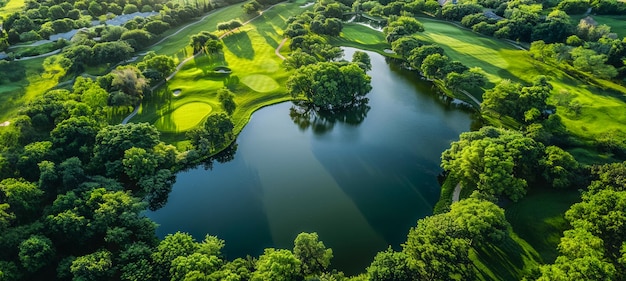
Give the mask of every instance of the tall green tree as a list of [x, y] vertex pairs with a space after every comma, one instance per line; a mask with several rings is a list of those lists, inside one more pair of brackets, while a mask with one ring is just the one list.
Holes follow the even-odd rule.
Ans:
[[307, 276], [316, 274], [318, 275], [325, 271], [331, 263], [330, 261], [333, 256], [332, 249], [327, 249], [323, 243], [324, 242], [319, 241], [317, 233], [301, 233], [295, 238], [293, 252], [296, 258], [302, 262], [301, 268], [304, 275]]

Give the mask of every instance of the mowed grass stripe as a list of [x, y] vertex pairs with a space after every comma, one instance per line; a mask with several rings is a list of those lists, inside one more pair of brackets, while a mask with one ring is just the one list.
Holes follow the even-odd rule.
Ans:
[[[281, 66], [282, 60], [276, 56], [275, 49], [283, 38], [282, 33], [288, 18], [306, 11], [294, 3], [282, 3], [265, 12], [258, 18], [222, 39], [224, 43], [223, 53], [218, 55], [200, 55], [189, 61], [181, 69], [156, 96], [145, 101], [140, 112], [132, 121], [137, 122], [149, 122], [157, 125], [163, 133], [164, 140], [176, 143], [180, 147], [186, 146], [183, 132], [196, 126], [197, 115], [192, 118], [177, 116], [178, 109], [192, 102], [200, 102], [211, 106], [210, 114], [224, 112], [215, 92], [226, 85], [226, 77], [213, 74], [213, 68], [217, 66], [228, 66], [232, 71], [230, 77], [238, 77], [239, 83], [232, 86], [237, 107], [231, 118], [235, 124], [235, 133], [239, 133], [254, 111], [264, 106], [292, 99], [283, 87], [291, 72], [287, 71]], [[189, 28], [194, 30], [191, 35], [205, 30], [214, 32], [217, 21], [226, 21], [225, 15], [230, 18], [244, 18], [241, 7], [237, 6], [236, 10], [229, 7], [216, 12], [202, 24], [206, 29]], [[162, 53], [169, 50], [170, 54], [183, 54], [183, 51], [173, 52], [170, 42], [165, 48], [154, 47]], [[178, 45], [182, 48], [191, 51], [186, 44], [190, 39], [186, 38], [178, 38], [185, 43]], [[176, 90], [181, 91], [177, 97], [172, 94]], [[208, 114], [201, 119], [207, 118]]]

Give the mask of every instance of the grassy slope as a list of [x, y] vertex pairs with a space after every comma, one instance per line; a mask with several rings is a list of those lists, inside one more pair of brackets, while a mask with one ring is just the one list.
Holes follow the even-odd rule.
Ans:
[[[289, 74], [285, 69], [280, 66], [282, 61], [275, 55], [274, 50], [282, 39], [282, 30], [288, 17], [302, 12], [298, 4], [288, 3], [278, 5], [263, 14], [258, 18], [234, 33], [224, 38], [224, 54], [216, 56], [201, 55], [190, 61], [168, 82], [155, 99], [145, 102], [140, 113], [131, 121], [136, 122], [151, 122], [163, 131], [165, 140], [177, 142], [179, 146], [184, 146], [182, 129], [190, 128], [199, 123], [211, 113], [223, 112], [215, 92], [224, 86], [224, 78], [211, 75], [212, 68], [219, 65], [227, 65], [232, 71], [231, 77], [236, 76], [242, 81], [234, 89], [237, 108], [232, 116], [236, 133], [240, 132], [254, 111], [264, 106], [291, 99], [286, 93], [284, 86]], [[240, 6], [232, 6], [215, 13], [205, 21], [166, 41], [154, 49], [158, 53], [177, 56], [181, 60], [192, 52], [187, 46], [189, 36], [204, 30], [215, 32], [216, 23], [236, 18], [244, 21], [248, 19], [243, 16]], [[196, 115], [181, 114], [179, 108], [191, 105], [205, 109]], [[170, 93], [180, 89], [180, 95], [174, 96]]]
[[[515, 81], [528, 83], [538, 75], [547, 75], [555, 88], [555, 92], [563, 89], [575, 94], [580, 102], [586, 104], [579, 116], [568, 116], [562, 108], [558, 109], [568, 129], [580, 137], [593, 137], [623, 126], [626, 121], [620, 112], [625, 106], [624, 96], [614, 91], [601, 89], [597, 86], [587, 84], [553, 67], [533, 60], [526, 51], [516, 49], [506, 42], [482, 36], [448, 23], [428, 19], [419, 18], [424, 23], [426, 31], [418, 37], [441, 45], [452, 59], [458, 60], [471, 67], [477, 66], [483, 68], [488, 74], [491, 83], [496, 83], [501, 79], [510, 79]], [[563, 217], [564, 212], [574, 203], [579, 200], [579, 193], [575, 191], [557, 191], [549, 190], [532, 190], [522, 201], [505, 207], [506, 215], [513, 228], [512, 238], [499, 245], [478, 248], [472, 255], [480, 280], [518, 280], [535, 265], [541, 262], [552, 262], [557, 255], [556, 247], [563, 232], [568, 226]], [[608, 88], [626, 93], [623, 87], [604, 81], [600, 81]]]
[[[626, 115], [622, 114], [626, 104], [626, 88], [606, 80], [582, 81], [555, 67], [533, 60], [526, 51], [516, 49], [511, 45], [503, 41], [483, 36], [449, 23], [425, 18], [419, 18], [424, 24], [426, 31], [422, 34], [417, 35], [418, 38], [436, 43], [443, 47], [447, 55], [453, 59], [458, 60], [471, 67], [481, 67], [486, 72], [491, 83], [496, 83], [501, 79], [509, 79], [519, 82], [530, 83], [537, 75], [546, 75], [554, 88], [553, 93], [567, 91], [576, 96], [575, 100], [583, 105], [580, 115], [567, 114], [566, 108], [557, 107], [557, 113], [562, 119], [564, 124], [572, 134], [582, 139], [595, 139], [608, 133], [625, 130], [622, 124], [626, 124]], [[622, 134], [615, 134], [619, 138], [626, 139], [626, 131]]]
[[5, 121], [15, 116], [22, 106], [34, 98], [55, 86], [64, 73], [63, 69], [58, 69], [53, 73], [46, 73], [42, 66], [44, 58], [38, 58], [36, 59], [13, 62], [12, 63], [18, 64], [19, 68], [24, 70], [26, 74], [26, 78], [19, 81], [2, 84], [0, 86], [0, 123]]
[[16, 12], [20, 12], [26, 1], [22, 0], [9, 0], [5, 6], [0, 8], [0, 18], [5, 18], [9, 15]]
[[530, 191], [524, 199], [517, 203], [512, 204], [506, 207], [506, 216], [516, 233], [523, 238], [536, 249], [544, 262], [553, 262], [558, 254], [556, 249], [563, 231], [570, 227], [563, 215], [568, 208], [573, 204], [580, 201], [580, 193], [576, 190], [565, 190], [543, 189], [536, 188]]

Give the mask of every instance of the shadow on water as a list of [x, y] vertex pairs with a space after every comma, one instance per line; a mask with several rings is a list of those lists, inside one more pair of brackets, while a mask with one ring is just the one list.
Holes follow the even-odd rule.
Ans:
[[371, 108], [368, 104], [368, 99], [365, 98], [353, 105], [340, 111], [336, 111], [332, 112], [323, 110], [317, 110], [309, 104], [303, 102], [295, 103], [290, 109], [290, 117], [294, 123], [298, 126], [301, 131], [304, 131], [311, 128], [314, 133], [318, 135], [331, 131], [338, 122], [353, 126], [357, 126], [365, 120], [367, 113]]
[[240, 32], [229, 35], [223, 39], [225, 47], [230, 51], [237, 57], [251, 60], [254, 58], [255, 54], [250, 38], [246, 32]]

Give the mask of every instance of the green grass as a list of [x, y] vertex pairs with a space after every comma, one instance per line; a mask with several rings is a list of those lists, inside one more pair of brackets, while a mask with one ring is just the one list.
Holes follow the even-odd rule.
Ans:
[[0, 19], [4, 19], [5, 18], [9, 15], [16, 12], [20, 12], [24, 6], [25, 2], [24, 0], [7, 0], [7, 4], [2, 7], [0, 7]]
[[31, 59], [33, 60], [18, 61], [10, 62], [16, 65], [17, 70], [25, 72], [25, 78], [19, 81], [2, 83], [0, 86], [0, 123], [16, 116], [22, 106], [26, 104], [34, 98], [42, 94], [46, 91], [54, 87], [58, 82], [60, 78], [64, 76], [65, 71], [59, 67], [47, 72], [43, 69], [42, 65], [44, 58]]
[[511, 224], [515, 232], [532, 246], [539, 254], [541, 258], [545, 263], [549, 263], [553, 262], [558, 254], [556, 249], [563, 231], [567, 229], [569, 225], [564, 217], [564, 213], [573, 204], [580, 201], [580, 193], [576, 190], [556, 190], [548, 188], [536, 188], [530, 190], [528, 194], [519, 202], [511, 204], [505, 208], [505, 212], [507, 219]]
[[392, 48], [387, 42], [383, 33], [379, 31], [363, 25], [355, 23], [345, 23], [339, 37], [334, 37], [329, 39], [329, 43], [338, 46], [344, 46], [358, 48], [377, 52], [386, 55], [383, 50]]
[[[235, 125], [234, 133], [238, 134], [248, 121], [252, 113], [261, 107], [291, 99], [284, 86], [291, 73], [280, 66], [283, 61], [275, 55], [275, 50], [282, 38], [282, 32], [288, 18], [304, 11], [295, 3], [281, 4], [262, 14], [261, 17], [244, 26], [239, 30], [223, 38], [224, 45], [223, 54], [215, 55], [200, 55], [186, 63], [174, 77], [151, 98], [145, 100], [138, 115], [130, 121], [135, 122], [148, 122], [156, 125], [163, 133], [163, 140], [185, 147], [184, 132], [198, 125], [210, 114], [224, 112], [217, 98], [216, 91], [229, 84], [227, 80], [235, 78], [240, 82], [230, 86], [235, 94], [236, 109], [231, 117]], [[196, 29], [188, 34], [194, 34], [204, 30], [215, 32], [216, 23], [232, 18], [241, 18], [242, 9], [238, 6], [222, 9], [198, 26], [204, 29]], [[164, 47], [155, 45], [154, 49], [161, 53], [181, 55], [191, 51], [187, 46], [188, 38], [177, 38], [179, 51], [174, 51], [176, 42], [163, 41]], [[214, 74], [212, 70], [216, 66], [228, 66], [231, 70], [230, 78]], [[185, 113], [192, 105], [197, 113]], [[177, 96], [172, 95], [174, 91], [180, 92]]]
[[515, 232], [511, 231], [508, 237], [500, 243], [489, 243], [485, 245], [478, 245], [474, 247], [474, 250], [470, 251], [470, 258], [473, 262], [475, 271], [477, 274], [477, 280], [520, 280], [526, 275], [531, 272], [531, 270], [539, 265], [540, 258], [538, 253], [523, 239], [518, 236]]

